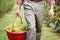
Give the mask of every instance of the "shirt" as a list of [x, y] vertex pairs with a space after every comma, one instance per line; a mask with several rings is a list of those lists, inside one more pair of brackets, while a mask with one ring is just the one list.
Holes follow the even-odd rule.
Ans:
[[[53, 4], [54, 5], [55, 4], [55, 0], [49, 0], [49, 4], [52, 5]], [[23, 2], [23, 0], [17, 0], [17, 2], [20, 6]]]

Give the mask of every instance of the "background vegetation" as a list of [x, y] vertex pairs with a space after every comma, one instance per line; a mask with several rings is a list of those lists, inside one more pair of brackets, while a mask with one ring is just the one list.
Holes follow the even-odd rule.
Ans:
[[51, 20], [50, 19], [48, 15], [48, 12], [50, 8], [48, 1], [49, 0], [46, 0], [46, 11], [45, 18], [45, 22], [49, 27], [49, 23], [52, 22], [54, 25], [55, 23], [55, 22], [59, 20], [60, 22], [60, 6], [57, 2], [54, 8], [55, 16], [54, 14], [54, 18], [55, 19]]
[[15, 1], [17, 0], [0, 0], [0, 18], [2, 14], [3, 15], [5, 13], [10, 11], [13, 7], [16, 2]]

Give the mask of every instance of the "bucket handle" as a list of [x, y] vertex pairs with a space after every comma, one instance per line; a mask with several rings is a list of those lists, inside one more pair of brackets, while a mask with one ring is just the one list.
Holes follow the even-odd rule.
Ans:
[[18, 14], [20, 13], [16, 13], [14, 18], [12, 22], [12, 31], [15, 31], [13, 30], [14, 26], [14, 23], [17, 17], [19, 17], [21, 20], [21, 24], [23, 24], [22, 19], [22, 17]]

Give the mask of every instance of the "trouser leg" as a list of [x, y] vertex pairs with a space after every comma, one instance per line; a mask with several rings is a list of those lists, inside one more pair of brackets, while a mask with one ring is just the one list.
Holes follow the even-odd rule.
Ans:
[[[44, 3], [41, 2], [41, 3], [37, 3], [37, 2], [29, 2], [30, 3], [26, 2], [25, 6], [26, 8], [25, 8], [25, 16], [26, 16], [26, 19], [28, 24], [28, 33], [27, 33], [27, 40], [40, 40], [40, 36], [41, 36], [40, 30], [41, 31], [42, 23], [43, 23], [43, 14], [45, 9], [44, 9]], [[37, 23], [36, 24], [37, 24], [37, 26], [35, 26], [35, 19], [37, 19]], [[33, 10], [30, 9], [30, 5], [33, 8]], [[36, 18], [35, 18], [34, 13], [36, 14]], [[37, 29], [37, 34], [36, 34], [36, 29]], [[29, 7], [26, 7], [29, 6]], [[33, 11], [33, 10], [35, 10]], [[42, 4], [41, 3], [42, 3]], [[28, 5], [29, 4], [29, 5]], [[35, 28], [36, 27], [36, 28]]]
[[[36, 22], [37, 22], [36, 25], [36, 40], [40, 40], [41, 38], [41, 33], [42, 25], [43, 21], [42, 21], [41, 25], [38, 19]], [[36, 19], [37, 19], [37, 18], [36, 17]]]
[[28, 27], [27, 38], [26, 40], [36, 40], [36, 33], [35, 22], [35, 16], [32, 10], [27, 8], [25, 10], [25, 15], [28, 25]]
[[38, 7], [37, 5], [35, 9], [35, 13], [36, 25], [36, 40], [40, 40], [41, 36], [41, 32], [42, 26], [44, 19], [45, 7], [44, 3], [42, 2], [40, 3], [38, 3]]
[[41, 38], [41, 32], [37, 33], [36, 34], [36, 40], [40, 40]]

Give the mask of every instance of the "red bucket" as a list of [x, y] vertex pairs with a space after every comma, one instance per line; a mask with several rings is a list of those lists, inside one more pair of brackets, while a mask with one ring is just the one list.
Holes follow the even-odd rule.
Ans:
[[27, 31], [21, 32], [13, 32], [9, 31], [7, 27], [5, 29], [6, 33], [7, 31], [7, 35], [9, 39], [10, 40], [26, 40], [26, 37]]

